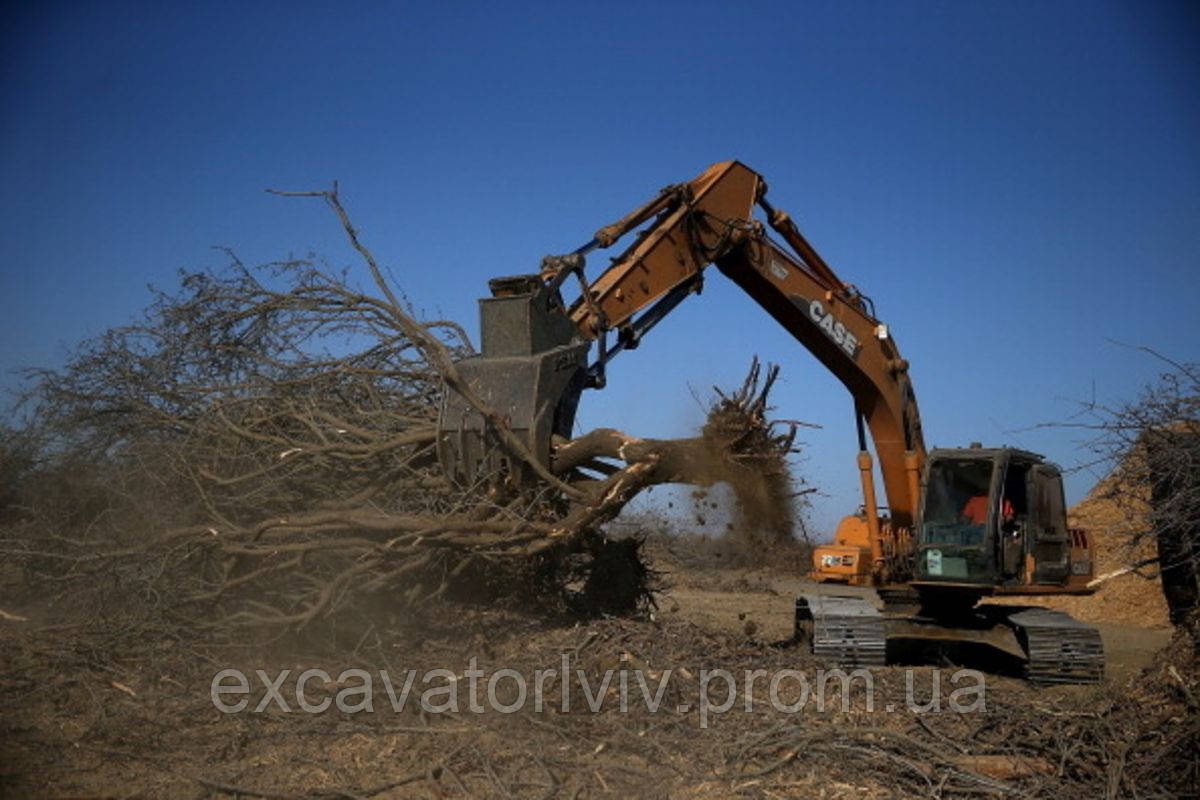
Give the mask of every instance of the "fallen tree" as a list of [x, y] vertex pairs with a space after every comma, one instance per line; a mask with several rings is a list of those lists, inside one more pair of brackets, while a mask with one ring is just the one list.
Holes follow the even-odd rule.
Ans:
[[[142, 319], [85, 343], [64, 370], [35, 370], [28, 404], [42, 447], [37, 481], [25, 493], [18, 522], [6, 529], [3, 552], [30, 575], [69, 587], [120, 586], [172, 614], [209, 625], [302, 628], [376, 596], [412, 610], [437, 597], [465, 595], [526, 600], [587, 613], [631, 613], [652, 603], [651, 572], [641, 560], [637, 541], [610, 542], [601, 528], [642, 490], [657, 483], [731, 483], [745, 500], [774, 508], [771, 536], [791, 535], [787, 463], [797, 425], [767, 420], [767, 397], [778, 371], [753, 364], [745, 383], [729, 395], [718, 393], [702, 436], [683, 440], [641, 439], [607, 428], [556, 444], [549, 464], [540, 463], [459, 375], [455, 362], [474, 352], [464, 331], [450, 320], [425, 321], [391, 289], [373, 255], [361, 241], [335, 191], [299, 194], [328, 202], [371, 276], [373, 292], [307, 258], [249, 268], [231, 252], [225, 270], [184, 273], [177, 293], [159, 292]], [[539, 480], [519, 490], [484, 479], [466, 486], [449, 479], [436, 459], [437, 417], [442, 392], [454, 392], [489, 421], [489, 439], [510, 458], [528, 463]]]

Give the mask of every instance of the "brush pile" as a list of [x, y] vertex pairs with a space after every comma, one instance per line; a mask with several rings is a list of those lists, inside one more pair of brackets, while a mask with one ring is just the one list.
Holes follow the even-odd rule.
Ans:
[[[465, 332], [451, 321], [420, 321], [411, 307], [397, 298], [333, 192], [321, 192], [370, 271], [372, 291], [307, 259], [249, 268], [233, 256], [224, 271], [184, 273], [177, 292], [159, 292], [142, 319], [85, 343], [63, 371], [35, 371], [29, 406], [34, 423], [5, 437], [5, 570], [34, 592], [53, 591], [93, 606], [137, 597], [140, 610], [204, 629], [268, 628], [296, 630], [381, 604], [414, 612], [438, 598], [504, 600], [588, 615], [636, 613], [652, 604], [653, 573], [644, 565], [637, 541], [611, 541], [602, 529], [640, 490], [659, 482], [701, 482], [764, 475], [772, 488], [783, 486], [794, 425], [781, 435], [765, 417], [767, 394], [778, 370], [772, 369], [760, 391], [757, 360], [741, 389], [718, 400], [704, 436], [686, 440], [642, 440], [608, 428], [558, 443], [550, 465], [541, 463], [459, 376], [455, 363], [473, 352]], [[497, 480], [462, 486], [446, 476], [436, 458], [437, 418], [443, 392], [454, 392], [493, 423], [488, 437], [509, 459], [529, 465], [541, 480], [534, 486], [514, 487]], [[786, 515], [770, 523], [775, 537], [791, 532]], [[586, 475], [579, 466], [600, 464], [603, 478]]]

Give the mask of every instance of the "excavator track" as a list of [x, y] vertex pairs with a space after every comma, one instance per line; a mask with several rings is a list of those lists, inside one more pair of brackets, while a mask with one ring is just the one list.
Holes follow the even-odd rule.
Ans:
[[[886, 632], [884, 619], [876, 608], [863, 597], [842, 595], [804, 594], [796, 599], [796, 626], [798, 639], [810, 634], [814, 654], [840, 667], [846, 668], [884, 666], [886, 662]], [[811, 623], [811, 633], [807, 632]]]
[[1009, 615], [1007, 620], [1022, 641], [1027, 654], [1026, 677], [1035, 683], [1098, 683], [1103, 679], [1104, 665], [1104, 652], [1102, 640], [1097, 630], [1059, 611], [1035, 608], [1025, 610]]
[[[1025, 677], [1032, 682], [1042, 684], [1064, 683], [1083, 684], [1101, 682], [1104, 672], [1104, 647], [1098, 631], [1063, 612], [1039, 608], [1016, 608], [1011, 611], [990, 605], [985, 619], [991, 619], [979, 631], [1010, 629], [1017, 638], [1012, 643], [1013, 650], [1019, 646], [1025, 657]], [[797, 640], [810, 641], [813, 654], [840, 668], [876, 667], [886, 665], [888, 622], [898, 623], [899, 617], [883, 615], [869, 599], [862, 596], [806, 593], [797, 597], [795, 614]]]

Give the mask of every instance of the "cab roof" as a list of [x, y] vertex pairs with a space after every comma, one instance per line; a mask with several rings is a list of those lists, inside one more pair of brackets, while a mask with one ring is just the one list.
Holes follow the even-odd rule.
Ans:
[[985, 448], [978, 445], [964, 448], [938, 448], [931, 450], [928, 454], [928, 460], [943, 459], [962, 459], [987, 460], [994, 461], [1002, 458], [1033, 463], [1047, 463], [1044, 455], [1017, 448], [1000, 447], [996, 448]]

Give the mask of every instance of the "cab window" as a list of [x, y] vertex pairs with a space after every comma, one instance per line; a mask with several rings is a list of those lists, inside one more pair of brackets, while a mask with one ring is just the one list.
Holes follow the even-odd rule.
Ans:
[[990, 493], [993, 465], [990, 461], [947, 460], [934, 463], [929, 472], [921, 538], [927, 544], [945, 544], [965, 546], [982, 546], [985, 540], [990, 507]]

